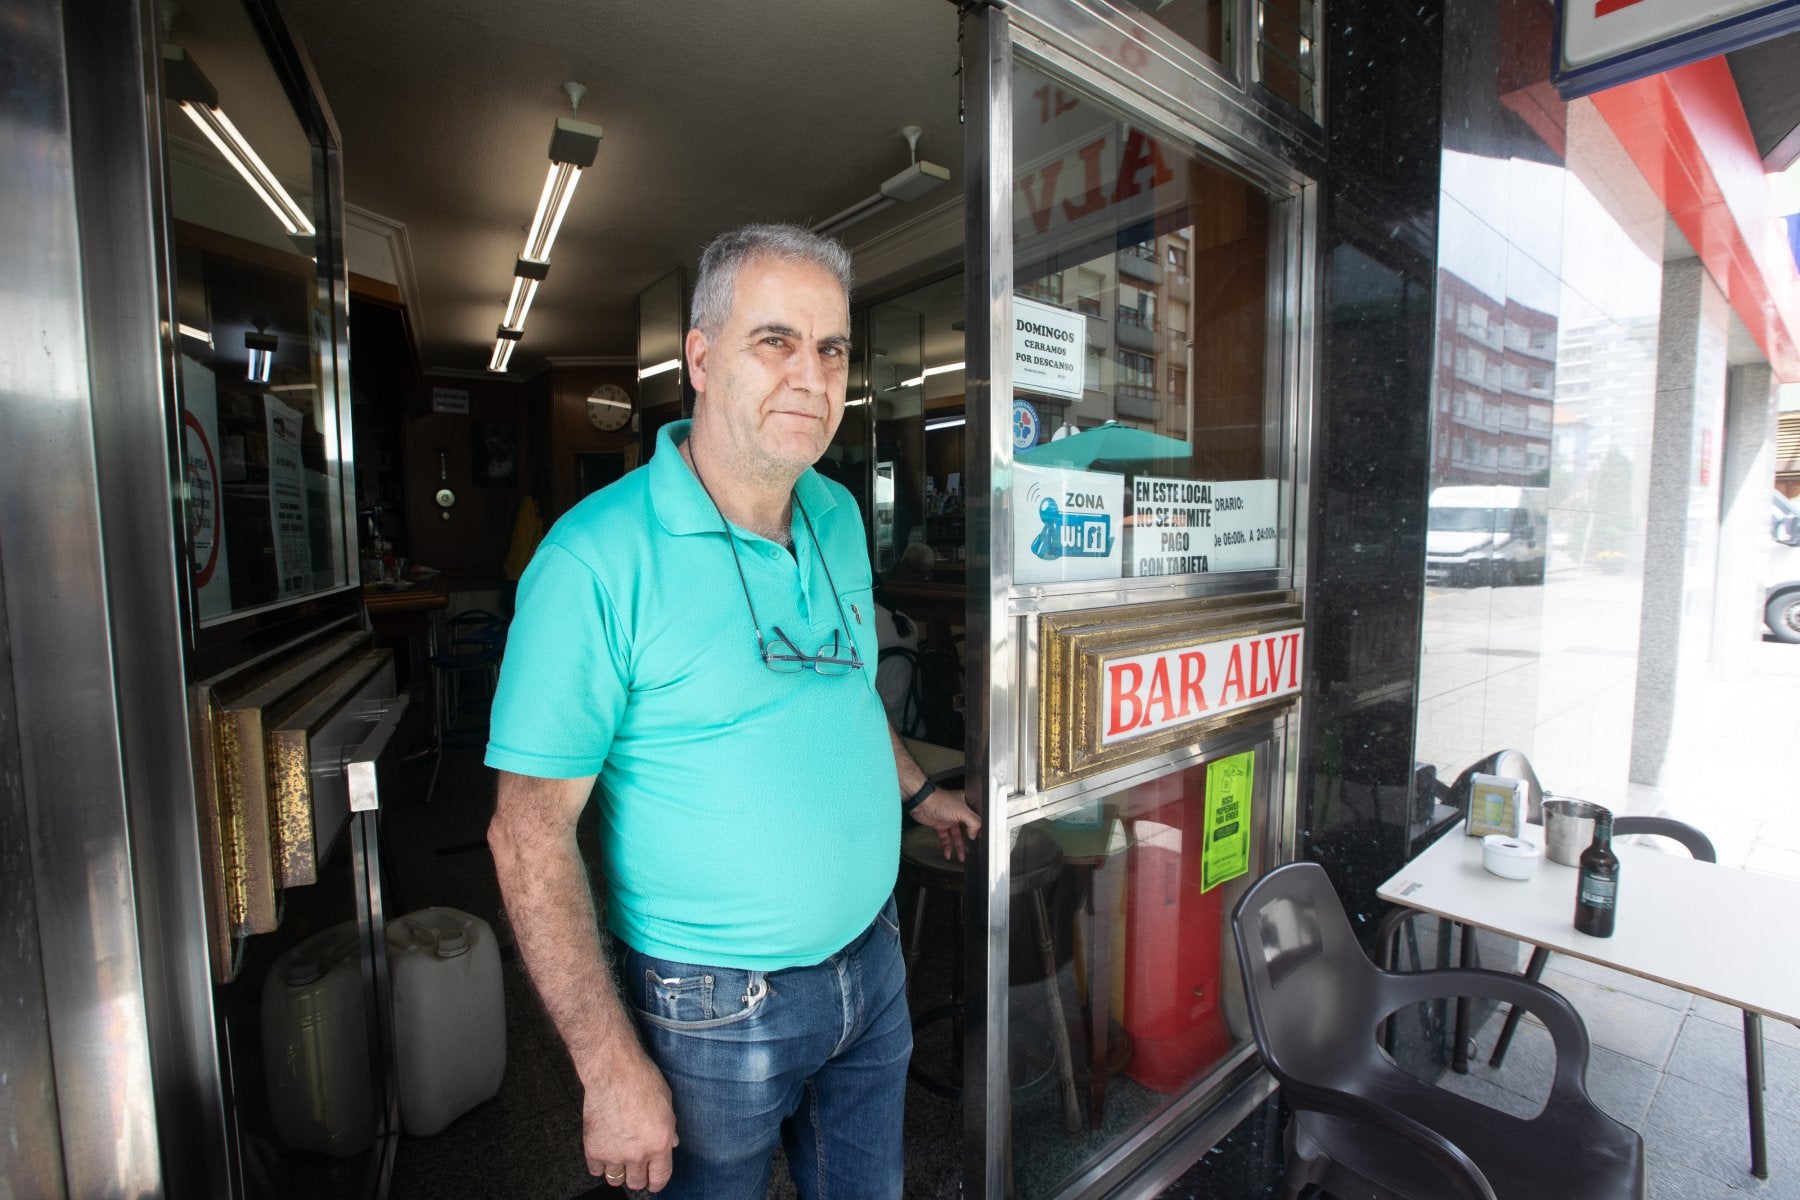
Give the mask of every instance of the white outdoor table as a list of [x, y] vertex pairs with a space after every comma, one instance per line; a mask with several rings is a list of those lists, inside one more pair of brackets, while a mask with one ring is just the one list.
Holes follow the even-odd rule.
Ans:
[[[1482, 867], [1481, 839], [1465, 836], [1460, 822], [1377, 889], [1383, 900], [1619, 970], [1758, 1014], [1800, 1024], [1800, 960], [1787, 929], [1800, 910], [1800, 881], [1748, 872], [1615, 841], [1614, 849], [1621, 863], [1615, 933], [1608, 939], [1578, 933], [1572, 926], [1578, 869], [1543, 859], [1534, 878], [1520, 882], [1493, 875]], [[1760, 1030], [1755, 1020], [1745, 1023], [1753, 1172], [1767, 1176], [1763, 1120]], [[1524, 838], [1542, 845], [1542, 826], [1527, 826]]]

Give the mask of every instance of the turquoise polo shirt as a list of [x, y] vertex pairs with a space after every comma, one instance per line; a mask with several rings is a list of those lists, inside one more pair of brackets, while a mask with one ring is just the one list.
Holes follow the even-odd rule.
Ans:
[[[485, 763], [497, 769], [546, 779], [597, 775], [607, 925], [623, 942], [653, 957], [760, 971], [817, 963], [844, 947], [871, 923], [894, 886], [899, 856], [898, 780], [883, 707], [875, 686], [878, 651], [871, 574], [860, 512], [847, 490], [808, 469], [795, 486], [818, 542], [795, 511], [792, 551], [724, 521], [679, 453], [689, 422], [661, 429], [652, 461], [578, 504], [548, 533], [521, 580], [494, 704]], [[766, 640], [777, 625], [806, 654], [816, 653], [844, 623], [866, 668], [838, 676], [770, 671], [764, 664], [727, 538], [731, 537]], [[820, 549], [842, 600], [835, 604]]]

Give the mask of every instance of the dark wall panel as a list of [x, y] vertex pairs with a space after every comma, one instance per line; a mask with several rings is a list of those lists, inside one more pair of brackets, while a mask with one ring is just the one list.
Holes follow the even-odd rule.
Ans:
[[1309, 720], [1301, 758], [1302, 853], [1326, 866], [1359, 927], [1371, 929], [1378, 914], [1373, 889], [1407, 858], [1428, 481], [1442, 62], [1441, 5], [1400, 0], [1348, 0], [1329, 5], [1325, 101], [1328, 154], [1322, 209], [1323, 298], [1311, 502], [1309, 633], [1313, 647]]

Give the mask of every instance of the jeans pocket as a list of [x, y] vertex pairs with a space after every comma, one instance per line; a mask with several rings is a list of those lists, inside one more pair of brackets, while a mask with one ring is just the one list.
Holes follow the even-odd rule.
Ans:
[[885, 902], [878, 915], [878, 920], [885, 929], [897, 939], [902, 935], [899, 924], [896, 896], [892, 892]]
[[626, 953], [625, 970], [630, 1002], [641, 1020], [673, 1030], [694, 1030], [718, 1028], [744, 1021], [758, 1014], [769, 993], [765, 972], [705, 966], [657, 958], [631, 950]]

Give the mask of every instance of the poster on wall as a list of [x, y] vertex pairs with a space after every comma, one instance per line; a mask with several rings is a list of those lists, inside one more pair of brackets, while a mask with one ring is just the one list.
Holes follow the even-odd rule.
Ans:
[[1197, 481], [1140, 476], [1133, 479], [1129, 557], [1135, 577], [1251, 570], [1276, 567], [1279, 559], [1279, 482], [1273, 479], [1238, 481]]
[[183, 407], [183, 472], [186, 486], [185, 509], [189, 553], [198, 599], [199, 615], [203, 619], [231, 611], [230, 577], [223, 528], [223, 497], [217, 426], [217, 396], [213, 372], [203, 364], [184, 354], [180, 358]]
[[265, 427], [268, 447], [270, 516], [278, 584], [277, 595], [288, 596], [307, 589], [310, 564], [307, 497], [304, 483], [301, 446], [302, 414], [270, 395], [265, 395]]
[[517, 426], [511, 423], [499, 422], [474, 422], [471, 426], [471, 480], [478, 487], [516, 488], [517, 484]]
[[1254, 777], [1255, 751], [1247, 751], [1208, 763], [1205, 793], [1204, 847], [1201, 857], [1201, 892], [1206, 891], [1249, 872], [1251, 812]]
[[1016, 584], [1119, 578], [1122, 573], [1120, 526], [1123, 515], [1124, 479], [1118, 474], [1016, 465], [1014, 469], [1013, 539], [1014, 551], [1013, 576]]
[[1086, 315], [1020, 297], [1013, 296], [1013, 385], [1016, 390], [1080, 401], [1083, 393], [1086, 352]]

